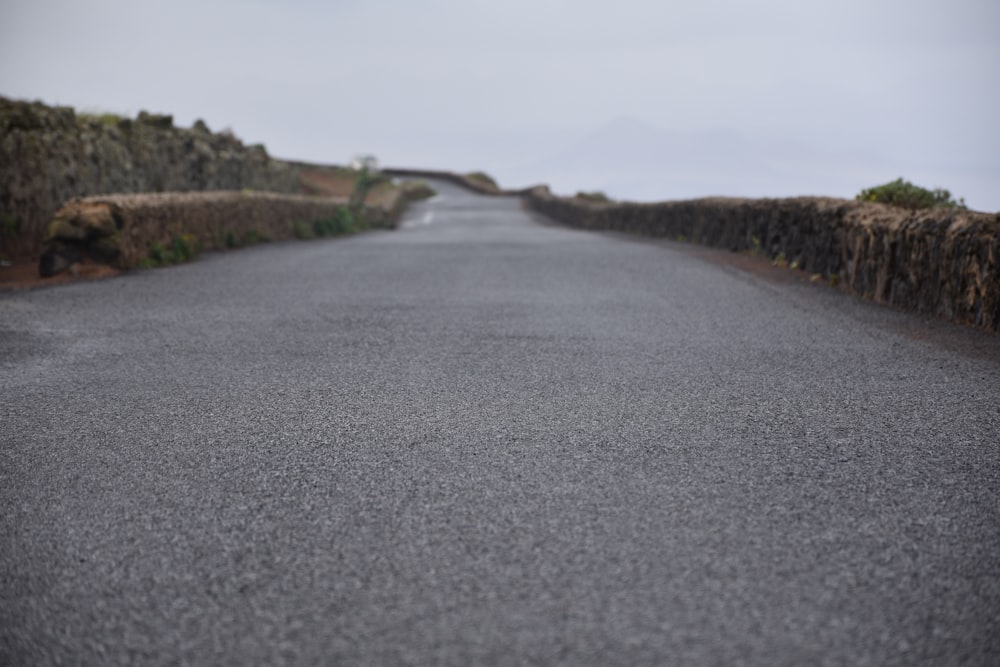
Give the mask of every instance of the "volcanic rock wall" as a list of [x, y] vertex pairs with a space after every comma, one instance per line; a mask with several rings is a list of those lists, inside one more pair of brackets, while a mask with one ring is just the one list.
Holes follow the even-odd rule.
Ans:
[[526, 205], [562, 223], [585, 229], [615, 230], [695, 242], [737, 251], [751, 251], [821, 276], [855, 294], [915, 312], [1000, 331], [1000, 215], [947, 209], [911, 211], [878, 204], [828, 198], [750, 199], [717, 198], [649, 204], [625, 203], [593, 203], [580, 198], [555, 197], [546, 187], [536, 187], [525, 194]]
[[47, 228], [58, 208], [75, 197], [113, 193], [252, 189], [288, 193], [299, 192], [298, 166], [269, 158], [263, 146], [246, 146], [229, 132], [212, 133], [200, 120], [192, 129], [175, 128], [171, 116], [142, 113], [135, 119], [106, 115], [78, 114], [70, 107], [52, 107], [36, 102], [23, 102], [0, 97], [0, 255], [38, 255]]
[[351, 223], [351, 229], [335, 228], [346, 211], [347, 198], [279, 194], [263, 192], [227, 191], [101, 195], [72, 200], [58, 211], [49, 228], [49, 240], [40, 259], [40, 271], [43, 276], [58, 274], [83, 258], [124, 268], [133, 268], [155, 257], [155, 247], [168, 249], [179, 244], [199, 251], [230, 248], [257, 242], [311, 237], [316, 229], [327, 229], [332, 233], [344, 233], [362, 228], [394, 226], [406, 202], [409, 190], [397, 188], [364, 207], [363, 221]]

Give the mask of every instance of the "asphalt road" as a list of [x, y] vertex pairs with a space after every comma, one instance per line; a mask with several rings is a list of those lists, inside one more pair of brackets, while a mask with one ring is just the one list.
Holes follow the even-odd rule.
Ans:
[[413, 208], [402, 229], [337, 240], [272, 244], [100, 282], [0, 294], [0, 664], [693, 665], [1000, 665], [1000, 337], [929, 321], [861, 302], [829, 288], [745, 271], [701, 256], [686, 246], [562, 229], [521, 211], [517, 200], [478, 197], [440, 184], [441, 197]]

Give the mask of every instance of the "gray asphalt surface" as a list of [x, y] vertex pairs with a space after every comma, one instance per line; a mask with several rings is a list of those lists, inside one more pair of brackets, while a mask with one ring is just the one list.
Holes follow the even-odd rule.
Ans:
[[686, 246], [562, 229], [521, 211], [517, 200], [478, 197], [441, 184], [441, 197], [413, 208], [402, 229], [335, 240], [267, 245], [104, 281], [0, 295], [0, 660], [1, 664], [690, 665], [1000, 665], [1000, 338], [866, 304], [825, 287], [770, 279], [695, 256]]

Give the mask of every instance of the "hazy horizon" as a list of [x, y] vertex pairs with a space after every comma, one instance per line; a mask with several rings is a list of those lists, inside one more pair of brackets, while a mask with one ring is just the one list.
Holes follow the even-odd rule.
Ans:
[[312, 0], [94, 1], [6, 2], [0, 10], [0, 95], [132, 115], [141, 110], [174, 114], [177, 125], [188, 126], [201, 117], [215, 130], [229, 127], [247, 143], [264, 143], [275, 157], [342, 164], [358, 153], [372, 153], [387, 165], [488, 171], [510, 187], [542, 181], [561, 192], [600, 188], [615, 197], [650, 200], [713, 195], [750, 196], [823, 195], [853, 197], [860, 189], [902, 177], [925, 187], [945, 187], [975, 209], [1000, 212], [1000, 31], [1000, 6], [986, 1], [932, 2], [729, 2], [665, 3], [624, 0], [612, 7], [591, 0], [490, 3], [477, 1], [429, 0], [418, 5], [392, 0], [327, 4]]

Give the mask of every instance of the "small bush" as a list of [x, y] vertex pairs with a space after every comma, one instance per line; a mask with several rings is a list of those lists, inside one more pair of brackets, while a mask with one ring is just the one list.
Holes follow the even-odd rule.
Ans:
[[319, 237], [326, 237], [334, 234], [335, 223], [333, 219], [322, 219], [320, 220], [314, 220], [312, 227], [314, 236]]
[[262, 232], [255, 228], [253, 228], [246, 231], [241, 238], [242, 245], [254, 245], [254, 244], [270, 242], [270, 238], [267, 234]]
[[581, 191], [576, 194], [576, 198], [595, 203], [607, 203], [611, 201], [609, 197], [603, 191]]
[[955, 201], [948, 190], [939, 188], [931, 190], [917, 186], [900, 178], [889, 183], [871, 188], [862, 190], [856, 197], [856, 201], [866, 201], [882, 203], [913, 210], [933, 208], [955, 208], [964, 210], [967, 208], [962, 197]]
[[349, 208], [345, 206], [340, 206], [337, 211], [335, 218], [337, 225], [337, 233], [353, 233], [356, 229], [356, 222]]
[[168, 264], [169, 252], [160, 242], [151, 242], [149, 246], [148, 258], [153, 266]]
[[115, 126], [127, 119], [125, 116], [111, 112], [95, 111], [76, 111], [76, 117], [86, 122], [90, 122], [107, 126]]
[[344, 206], [340, 206], [333, 218], [313, 221], [313, 231], [315, 236], [323, 237], [354, 233], [358, 227], [348, 207]]
[[402, 186], [407, 199], [411, 201], [418, 201], [431, 198], [438, 193], [423, 181], [405, 181]]
[[465, 177], [469, 180], [494, 189], [499, 189], [497, 182], [489, 175], [481, 171], [466, 173]]
[[21, 230], [20, 222], [12, 216], [6, 216], [0, 225], [0, 239], [12, 239], [18, 236]]
[[293, 225], [293, 233], [296, 238], [304, 240], [314, 238], [315, 234], [313, 228], [309, 225], [300, 221], [296, 221]]
[[234, 232], [228, 229], [225, 234], [224, 241], [225, 247], [230, 248], [237, 248], [241, 246], [241, 242]]
[[348, 210], [354, 217], [360, 218], [363, 212], [365, 202], [372, 190], [383, 176], [377, 172], [371, 171], [367, 166], [363, 166], [356, 172], [354, 186], [349, 197]]
[[196, 258], [201, 250], [201, 243], [191, 234], [174, 234], [168, 246], [154, 241], [149, 244], [149, 250], [146, 258], [140, 260], [139, 266], [143, 268], [158, 266], [165, 266], [190, 261]]
[[174, 235], [171, 241], [170, 251], [172, 258], [175, 263], [190, 261], [196, 258], [200, 250], [200, 245], [192, 234], [190, 234]]

